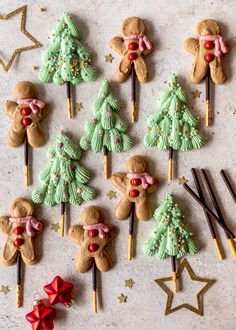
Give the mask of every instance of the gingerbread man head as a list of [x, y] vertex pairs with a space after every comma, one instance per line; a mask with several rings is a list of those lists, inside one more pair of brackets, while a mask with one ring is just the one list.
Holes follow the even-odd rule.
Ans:
[[125, 165], [126, 168], [129, 173], [142, 173], [147, 171], [148, 169], [148, 163], [145, 158], [144, 158], [141, 156], [133, 156], [129, 158]]
[[121, 28], [121, 32], [123, 36], [137, 35], [141, 35], [145, 33], [146, 29], [146, 27], [144, 21], [138, 17], [127, 17], [122, 23]]
[[18, 83], [17, 83], [14, 89], [13, 94], [16, 100], [25, 99], [36, 99], [37, 97], [37, 90], [34, 84], [28, 81], [22, 81]]
[[217, 35], [221, 34], [220, 27], [218, 23], [214, 20], [210, 19], [206, 20], [203, 20], [198, 23], [197, 24], [195, 28], [195, 32], [196, 36], [200, 36], [213, 35]]

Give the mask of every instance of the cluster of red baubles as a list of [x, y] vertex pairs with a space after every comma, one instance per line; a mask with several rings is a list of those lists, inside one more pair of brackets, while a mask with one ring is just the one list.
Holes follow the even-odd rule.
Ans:
[[[139, 190], [135, 189], [131, 189], [129, 193], [130, 197], [135, 198], [139, 196]], [[138, 178], [135, 178], [131, 179], [131, 184], [134, 186], [139, 186], [141, 184], [141, 180]]]
[[132, 52], [138, 49], [138, 44], [134, 42], [130, 42], [128, 46], [129, 50], [133, 51], [128, 54], [128, 59], [131, 61], [133, 61], [137, 59], [138, 55], [136, 52]]
[[[14, 245], [18, 248], [22, 245], [24, 244], [24, 239], [23, 239], [19, 237], [17, 237], [14, 241]], [[22, 235], [22, 234], [24, 231], [25, 230], [24, 227], [21, 226], [17, 226], [14, 230], [14, 234], [18, 235]]]
[[[95, 243], [91, 243], [88, 247], [89, 251], [92, 252], [96, 252], [98, 250], [99, 246], [99, 245]], [[98, 230], [94, 229], [90, 229], [89, 232], [89, 236], [93, 238], [98, 236], [99, 233]]]
[[23, 116], [22, 122], [23, 126], [27, 127], [27, 126], [31, 125], [32, 121], [32, 119], [26, 116], [29, 116], [31, 113], [32, 112], [30, 108], [28, 107], [26, 108], [22, 108], [21, 112]]
[[[212, 50], [215, 46], [214, 42], [212, 41], [206, 41], [204, 45], [204, 47], [208, 50]], [[214, 59], [214, 54], [211, 53], [207, 53], [204, 57], [205, 61], [208, 62], [208, 63], [213, 61]]]

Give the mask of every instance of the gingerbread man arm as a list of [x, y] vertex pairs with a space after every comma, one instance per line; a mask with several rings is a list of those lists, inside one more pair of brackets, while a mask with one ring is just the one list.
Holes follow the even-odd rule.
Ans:
[[194, 55], [196, 54], [199, 48], [199, 41], [197, 39], [193, 38], [189, 38], [185, 40], [184, 45], [185, 50], [191, 54]]
[[4, 217], [0, 217], [0, 231], [4, 233], [9, 233], [11, 229], [12, 225], [12, 224], [13, 223], [9, 222], [9, 218], [6, 216], [2, 216]]
[[149, 55], [153, 50], [153, 43], [152, 46], [150, 49], [145, 48], [142, 53], [142, 56], [145, 57]]
[[4, 106], [4, 110], [7, 115], [11, 118], [12, 118], [16, 108], [17, 108], [18, 104], [17, 103], [13, 101], [7, 101], [9, 100], [5, 101]]
[[78, 225], [74, 225], [70, 227], [69, 232], [68, 234], [70, 239], [78, 244], [79, 244], [83, 241], [84, 237], [84, 230], [82, 226]]
[[150, 185], [147, 190], [148, 193], [150, 194], [154, 192], [158, 189], [159, 183], [157, 178], [155, 178], [155, 180], [154, 184]]
[[116, 237], [118, 233], [117, 228], [113, 225], [107, 225], [107, 226], [109, 229], [109, 231], [107, 235], [108, 237], [108, 241], [111, 241], [112, 240]]
[[112, 184], [122, 192], [124, 193], [126, 190], [126, 186], [125, 181], [126, 175], [127, 177], [126, 173], [125, 173], [117, 172], [119, 173], [114, 173], [111, 178], [111, 180]]
[[125, 54], [126, 50], [123, 38], [119, 37], [113, 37], [110, 42], [110, 48], [111, 48], [118, 53], [118, 54], [123, 55]]
[[41, 111], [41, 118], [45, 117], [49, 112], [50, 111], [50, 107], [46, 104], [45, 106]]

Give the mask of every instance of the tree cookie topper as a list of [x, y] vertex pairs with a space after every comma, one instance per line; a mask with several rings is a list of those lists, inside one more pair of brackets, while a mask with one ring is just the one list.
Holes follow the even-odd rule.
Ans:
[[72, 115], [71, 102], [71, 89], [70, 84], [75, 85], [83, 81], [87, 82], [96, 80], [96, 69], [90, 65], [91, 57], [90, 52], [80, 43], [80, 31], [69, 14], [66, 11], [49, 37], [51, 45], [43, 54], [43, 60], [44, 66], [40, 69], [38, 77], [44, 83], [54, 82], [54, 83], [59, 85], [67, 83], [68, 114], [70, 119]]
[[134, 156], [129, 158], [125, 165], [128, 173], [114, 173], [111, 178], [112, 184], [117, 188], [124, 194], [122, 198], [115, 209], [115, 213], [116, 217], [120, 220], [126, 220], [131, 214], [130, 220], [129, 241], [128, 260], [132, 259], [132, 255], [134, 216], [135, 212], [138, 220], [142, 221], [146, 221], [150, 219], [152, 215], [152, 211], [148, 202], [148, 195], [156, 191], [158, 187], [158, 181], [156, 177], [150, 175], [148, 171], [148, 163], [144, 157], [138, 156]]
[[167, 89], [160, 95], [160, 110], [148, 117], [148, 128], [144, 138], [144, 146], [151, 147], [157, 146], [162, 150], [169, 150], [169, 171], [168, 180], [171, 181], [173, 177], [172, 172], [172, 168], [173, 150], [189, 151], [188, 150], [201, 148], [205, 142], [203, 136], [198, 130], [199, 120], [194, 116], [192, 114], [188, 108], [187, 102], [187, 98], [182, 88], [178, 83], [176, 75], [172, 75]]
[[117, 99], [113, 95], [111, 91], [110, 85], [108, 80], [105, 80], [102, 85], [92, 105], [93, 109], [93, 118], [89, 120], [85, 123], [85, 133], [82, 137], [80, 141], [80, 147], [87, 151], [91, 149], [96, 152], [100, 152], [103, 148], [104, 154], [104, 175], [106, 179], [108, 176], [108, 161], [107, 163], [108, 152], [122, 152], [131, 149], [133, 143], [130, 137], [126, 133], [128, 126], [118, 115], [120, 109], [120, 105]]
[[122, 37], [117, 36], [112, 38], [110, 42], [110, 47], [120, 55], [122, 56], [122, 60], [119, 64], [116, 74], [116, 80], [120, 83], [125, 82], [132, 72], [132, 121], [135, 122], [135, 104], [136, 100], [135, 91], [135, 75], [136, 75], [140, 83], [145, 83], [148, 79], [148, 71], [146, 63], [144, 58], [152, 52], [153, 46], [151, 42], [146, 34], [147, 29], [145, 23], [141, 18], [137, 17], [129, 17], [124, 20], [121, 26], [121, 31]]
[[50, 163], [46, 168], [41, 171], [39, 178], [42, 183], [42, 185], [34, 190], [32, 194], [32, 200], [36, 203], [43, 203], [50, 207], [61, 203], [62, 205], [61, 233], [64, 234], [64, 221], [65, 203], [69, 203], [75, 205], [79, 205], [84, 201], [91, 201], [95, 196], [95, 190], [87, 185], [90, 180], [90, 176], [89, 171], [78, 163], [81, 155], [81, 151], [79, 146], [75, 145], [69, 137], [68, 138], [62, 130], [58, 135], [54, 144], [49, 149], [48, 156]]
[[93, 280], [94, 302], [94, 311], [97, 312], [96, 289], [96, 267], [99, 271], [104, 272], [109, 271], [112, 266], [112, 259], [109, 253], [107, 252], [106, 247], [107, 244], [116, 237], [117, 233], [115, 226], [105, 224], [101, 209], [95, 206], [91, 206], [84, 209], [81, 215], [81, 219], [84, 224], [83, 226], [78, 225], [74, 225], [70, 227], [69, 232], [69, 238], [79, 245], [79, 249], [76, 258], [75, 263], [76, 271], [84, 273], [89, 270], [89, 268], [93, 267]]
[[38, 92], [36, 86], [32, 83], [28, 81], [22, 81], [17, 83], [14, 89], [13, 93], [16, 101], [11, 101], [7, 100], [4, 104], [4, 109], [5, 113], [9, 116], [12, 122], [10, 127], [8, 133], [7, 141], [9, 145], [13, 147], [17, 147], [21, 145], [25, 142], [25, 181], [27, 186], [29, 184], [28, 175], [28, 144], [33, 148], [41, 147], [45, 142], [45, 134], [42, 127], [40, 122], [48, 113], [50, 109], [44, 101], [38, 99]]

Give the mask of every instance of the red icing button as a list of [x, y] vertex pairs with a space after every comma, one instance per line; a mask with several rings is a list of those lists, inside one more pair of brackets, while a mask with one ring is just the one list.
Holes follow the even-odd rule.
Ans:
[[131, 42], [128, 46], [129, 50], [136, 50], [138, 48], [138, 44], [134, 42]]
[[14, 240], [14, 245], [17, 247], [19, 247], [24, 244], [24, 240], [22, 238], [18, 238]]
[[31, 125], [32, 121], [31, 118], [27, 117], [25, 117], [24, 119], [23, 117], [22, 123], [24, 126], [28, 126]]
[[136, 58], [137, 60], [138, 55], [135, 53], [132, 52], [128, 54], [128, 59], [131, 61], [135, 60]]
[[209, 50], [212, 50], [215, 46], [215, 45], [213, 41], [206, 41], [204, 45], [205, 48]]
[[141, 183], [142, 182], [141, 179], [137, 178], [133, 178], [131, 181], [131, 184], [134, 186], [139, 186]]
[[139, 195], [139, 191], [136, 189], [132, 189], [129, 194], [131, 197], [138, 197]]
[[90, 229], [92, 230], [89, 230], [89, 235], [90, 237], [94, 237], [98, 236], [98, 230], [94, 229]]
[[210, 53], [211, 54], [206, 54], [204, 58], [206, 60], [204, 61], [211, 62], [214, 60], [214, 55]]
[[90, 244], [88, 248], [90, 252], [94, 252], [98, 250], [99, 246], [97, 244], [93, 243], [91, 244]]
[[24, 228], [22, 226], [18, 226], [14, 229], [14, 233], [17, 235], [21, 235], [24, 231]]
[[21, 112], [23, 116], [27, 116], [31, 114], [31, 112], [32, 112], [30, 108], [22, 108]]

